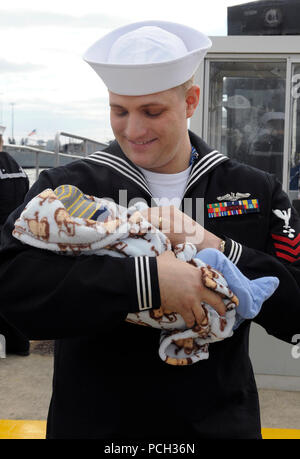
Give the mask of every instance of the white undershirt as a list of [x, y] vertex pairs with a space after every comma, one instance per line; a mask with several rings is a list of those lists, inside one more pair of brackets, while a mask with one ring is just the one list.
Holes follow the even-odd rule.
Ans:
[[154, 200], [157, 206], [168, 206], [173, 205], [178, 208], [180, 207], [181, 203], [192, 166], [189, 166], [188, 168], [181, 172], [173, 174], [165, 174], [152, 172], [148, 170], [138, 167], [144, 175], [147, 181], [150, 190]]

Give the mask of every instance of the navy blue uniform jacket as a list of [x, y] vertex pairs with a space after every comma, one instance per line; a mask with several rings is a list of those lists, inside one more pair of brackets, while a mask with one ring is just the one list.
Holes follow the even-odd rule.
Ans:
[[[139, 310], [138, 296], [145, 299], [143, 307], [159, 308], [160, 298], [156, 259], [149, 257], [149, 266], [141, 256], [136, 264], [134, 258], [119, 259], [107, 256], [65, 257], [23, 245], [11, 236], [13, 225], [22, 207], [9, 216], [2, 235], [3, 249], [0, 254], [0, 281], [2, 298], [0, 312], [13, 324], [31, 339], [56, 339], [55, 350], [53, 393], [48, 417], [47, 438], [160, 439], [241, 438], [261, 438], [258, 395], [248, 351], [249, 321], [244, 322], [230, 339], [210, 345], [209, 359], [187, 367], [170, 366], [161, 361], [158, 354], [159, 330], [138, 326], [124, 321], [127, 314]], [[300, 220], [274, 176], [229, 159], [206, 145], [199, 137], [190, 132], [191, 141], [200, 155], [193, 165], [184, 196], [196, 219], [197, 207], [204, 197], [205, 205], [217, 202], [217, 198], [232, 192], [250, 193], [249, 199], [257, 199], [261, 208], [258, 213], [210, 218], [204, 206], [204, 222], [206, 229], [226, 239], [226, 254], [246, 276], [252, 279], [264, 275], [274, 275], [280, 279], [280, 286], [272, 297], [265, 302], [260, 313], [254, 320], [270, 334], [289, 343], [299, 331], [300, 317]], [[44, 189], [66, 184], [76, 185], [86, 194], [113, 199], [119, 203], [119, 190], [126, 190], [128, 199], [141, 198], [151, 205], [151, 195], [143, 174], [127, 159], [117, 143], [113, 142], [105, 151], [96, 153], [89, 157], [42, 173], [27, 195], [25, 203]], [[291, 217], [285, 220], [272, 211], [279, 210], [282, 215], [287, 215], [291, 208]], [[152, 293], [152, 305], [149, 302], [148, 288]]]

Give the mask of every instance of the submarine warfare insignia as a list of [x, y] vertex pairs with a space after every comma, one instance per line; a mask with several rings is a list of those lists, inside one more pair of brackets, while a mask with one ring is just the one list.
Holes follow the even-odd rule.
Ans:
[[236, 193], [230, 192], [232, 193], [227, 193], [226, 195], [217, 197], [217, 200], [220, 201], [236, 201], [241, 199], [250, 197], [250, 193], [242, 193], [238, 192]]

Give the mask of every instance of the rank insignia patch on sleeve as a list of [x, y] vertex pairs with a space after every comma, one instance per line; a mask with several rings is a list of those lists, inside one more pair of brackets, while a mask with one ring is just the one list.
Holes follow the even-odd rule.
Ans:
[[281, 236], [273, 234], [272, 233], [272, 237], [274, 241], [274, 246], [276, 250], [276, 256], [284, 259], [290, 262], [294, 262], [300, 258], [300, 233], [296, 238], [291, 240], [291, 239], [285, 236]]
[[274, 245], [276, 252], [276, 256], [284, 259], [290, 262], [294, 262], [300, 258], [300, 233], [295, 238], [295, 230], [290, 226], [291, 212], [291, 208], [281, 210], [277, 209], [273, 210], [274, 215], [283, 221], [282, 233], [285, 235], [276, 234], [272, 234]]
[[288, 237], [291, 239], [293, 239], [295, 237], [294, 232], [295, 234], [295, 230], [289, 225], [289, 223], [291, 216], [291, 208], [286, 209], [288, 210], [282, 210], [276, 209], [272, 211], [277, 217], [284, 221], [283, 229], [283, 233], [287, 233]]
[[256, 213], [260, 211], [258, 199], [253, 199], [251, 200], [247, 200], [231, 201], [215, 203], [207, 204], [208, 214], [209, 218], [213, 218], [240, 215], [252, 213]]

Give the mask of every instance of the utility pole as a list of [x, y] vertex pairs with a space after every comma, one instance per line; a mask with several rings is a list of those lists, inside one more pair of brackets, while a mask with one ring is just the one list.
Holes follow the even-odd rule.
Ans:
[[12, 115], [11, 113], [12, 119], [12, 141], [14, 144], [14, 107], [15, 103], [12, 103], [10, 104], [12, 108]]
[[0, 103], [0, 123], [2, 126], [3, 122], [3, 104], [2, 97], [3, 93], [0, 93], [1, 100]]

